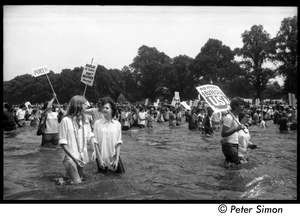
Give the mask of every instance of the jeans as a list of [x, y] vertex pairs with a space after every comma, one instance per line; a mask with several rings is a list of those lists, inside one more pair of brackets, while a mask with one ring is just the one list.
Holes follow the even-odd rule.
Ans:
[[224, 144], [222, 144], [222, 151], [224, 155], [225, 156], [227, 161], [232, 162], [230, 163], [240, 164], [240, 159], [238, 155], [238, 144], [226, 143]]

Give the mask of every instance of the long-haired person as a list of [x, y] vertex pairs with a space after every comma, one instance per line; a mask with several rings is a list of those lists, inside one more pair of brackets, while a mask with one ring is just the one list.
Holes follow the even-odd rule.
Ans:
[[56, 94], [54, 94], [52, 99], [50, 101], [46, 101], [42, 109], [41, 118], [46, 118], [46, 127], [45, 132], [42, 136], [42, 141], [41, 145], [43, 146], [48, 145], [57, 145], [59, 140], [58, 132], [59, 130], [59, 121], [60, 123], [62, 117], [61, 113], [56, 112], [54, 107], [53, 106], [53, 101], [55, 100], [56, 96]]
[[99, 160], [100, 166], [98, 169], [99, 172], [106, 172], [110, 170], [117, 173], [121, 173], [125, 172], [120, 156], [120, 153], [122, 141], [122, 136], [121, 123], [113, 118], [116, 116], [117, 109], [115, 104], [112, 100], [108, 99], [103, 107], [103, 111], [104, 118], [98, 120], [94, 123], [95, 145], [97, 159]]
[[62, 156], [63, 164], [67, 172], [72, 183], [81, 183], [84, 177], [83, 170], [84, 165], [89, 162], [87, 147], [87, 141], [94, 142], [94, 135], [91, 130], [90, 124], [86, 117], [85, 113], [86, 105], [86, 101], [85, 97], [78, 95], [74, 95], [71, 99], [68, 105], [68, 108], [61, 122], [59, 133], [59, 143], [63, 149]]

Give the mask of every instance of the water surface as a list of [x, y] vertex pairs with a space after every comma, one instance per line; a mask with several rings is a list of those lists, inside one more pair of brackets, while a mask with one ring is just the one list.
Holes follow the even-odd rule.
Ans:
[[250, 163], [232, 167], [224, 166], [224, 156], [221, 149], [220, 138], [220, 131], [215, 131], [215, 137], [207, 137], [196, 131], [190, 131], [186, 122], [175, 128], [170, 128], [167, 123], [159, 123], [153, 122], [154, 129], [145, 129], [134, 128], [130, 131], [122, 131], [123, 144], [121, 148], [121, 156], [126, 172], [122, 174], [102, 174], [96, 173], [97, 169], [95, 162], [88, 163], [85, 167], [86, 181], [77, 185], [56, 185], [53, 179], [66, 176], [66, 172], [61, 161], [61, 150], [60, 146], [46, 147], [41, 147], [41, 137], [36, 135], [36, 127], [19, 128], [17, 132], [3, 135], [4, 142], [3, 146], [4, 164], [3, 170], [4, 180], [3, 200], [297, 200], [297, 133], [279, 134], [277, 127], [269, 120], [267, 129], [262, 129], [256, 126], [250, 126], [251, 141], [260, 147], [249, 152]]

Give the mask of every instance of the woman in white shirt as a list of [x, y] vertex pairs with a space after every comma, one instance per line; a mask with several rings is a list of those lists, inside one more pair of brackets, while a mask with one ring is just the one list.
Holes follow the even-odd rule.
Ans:
[[100, 162], [100, 170], [98, 166], [98, 171], [106, 173], [109, 170], [117, 173], [121, 173], [125, 172], [120, 156], [120, 152], [122, 143], [122, 136], [121, 123], [113, 118], [116, 114], [117, 110], [115, 103], [111, 100], [108, 99], [103, 107], [103, 112], [104, 118], [98, 120], [94, 123], [95, 145], [96, 156]]
[[145, 112], [145, 108], [144, 110], [143, 106], [138, 114], [138, 124], [139, 128], [144, 128], [146, 125], [147, 112]]
[[131, 113], [129, 111], [129, 107], [127, 106], [126, 105], [123, 112], [121, 112], [121, 113], [122, 130], [128, 130], [130, 129], [130, 125]]
[[43, 107], [42, 110], [43, 110], [41, 114], [42, 122], [45, 117], [46, 119], [46, 127], [45, 132], [42, 136], [42, 141], [41, 145], [43, 146], [48, 145], [57, 145], [59, 140], [58, 132], [59, 128], [59, 122], [61, 121], [63, 113], [62, 115], [61, 111], [60, 113], [54, 111], [53, 104], [54, 99], [55, 101], [56, 95], [55, 93], [53, 97], [49, 102], [47, 101], [45, 102]]
[[91, 130], [90, 124], [85, 114], [86, 104], [86, 98], [80, 95], [77, 95], [72, 97], [69, 103], [68, 108], [63, 119], [62, 120], [60, 125], [59, 136], [59, 143], [63, 150], [62, 155], [63, 164], [67, 172], [72, 183], [79, 183], [84, 181], [83, 166], [89, 162], [87, 147], [87, 141], [94, 143], [94, 135]]
[[25, 104], [21, 104], [19, 107], [19, 108], [16, 113], [16, 120], [18, 127], [23, 127], [25, 126], [25, 122], [26, 108]]
[[242, 164], [248, 162], [247, 149], [252, 144], [250, 141], [250, 134], [248, 129], [249, 115], [243, 112], [241, 114], [240, 112], [238, 116], [239, 118], [239, 122], [244, 125], [247, 126], [242, 130], [238, 131], [238, 140], [239, 146], [238, 151], [238, 155]]

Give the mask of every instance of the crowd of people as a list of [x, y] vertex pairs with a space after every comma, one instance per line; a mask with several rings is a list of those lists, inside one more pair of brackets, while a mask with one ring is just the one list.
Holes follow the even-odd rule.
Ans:
[[125, 172], [120, 155], [122, 143], [122, 132], [136, 128], [154, 128], [153, 122], [160, 124], [167, 123], [169, 127], [178, 127], [185, 119], [189, 130], [194, 130], [206, 136], [213, 136], [219, 129], [221, 134], [222, 151], [228, 163], [238, 164], [247, 162], [247, 148], [254, 148], [255, 144], [251, 143], [248, 127], [252, 125], [265, 128], [271, 123], [278, 125], [280, 133], [297, 130], [297, 109], [288, 105], [276, 104], [264, 104], [257, 106], [247, 103], [239, 97], [233, 98], [230, 104], [231, 110], [222, 112], [215, 112], [206, 102], [202, 101], [188, 109], [180, 105], [161, 104], [157, 106], [140, 103], [116, 103], [110, 98], [99, 98], [96, 103], [89, 103], [84, 96], [77, 95], [71, 98], [68, 104], [60, 105], [54, 103], [57, 95], [54, 94], [52, 99], [38, 106], [23, 103], [17, 107], [12, 107], [7, 103], [3, 103], [3, 131], [14, 131], [18, 128], [26, 126], [26, 122], [30, 122], [30, 126], [38, 126], [43, 120], [47, 126], [42, 136], [41, 145], [60, 145], [63, 150], [62, 155], [62, 162], [68, 174], [71, 183], [81, 183], [84, 179], [83, 167], [90, 161], [88, 155], [87, 146], [91, 145], [92, 153], [91, 161], [95, 161], [99, 172], [104, 173], [110, 171], [118, 173]]

